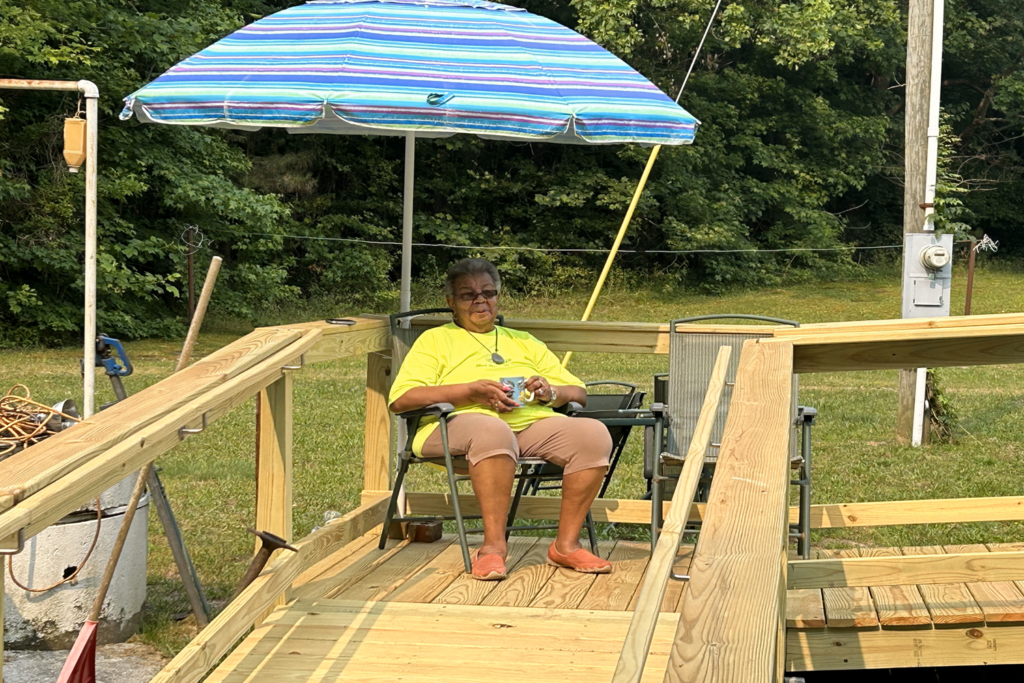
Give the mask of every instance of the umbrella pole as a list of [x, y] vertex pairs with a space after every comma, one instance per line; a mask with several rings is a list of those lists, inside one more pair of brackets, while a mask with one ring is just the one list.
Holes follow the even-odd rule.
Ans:
[[415, 173], [415, 133], [406, 133], [405, 142], [405, 153], [403, 199], [403, 215], [402, 254], [400, 296], [400, 311], [405, 312], [410, 310], [411, 298], [411, 271], [412, 249], [414, 177]]
[[[615, 257], [628, 228], [653, 166], [662, 145], [655, 145], [652, 150], [639, 182], [602, 271], [581, 320], [586, 322], [591, 314], [614, 261]], [[562, 366], [566, 368], [572, 355], [572, 351], [568, 351], [562, 361]]]

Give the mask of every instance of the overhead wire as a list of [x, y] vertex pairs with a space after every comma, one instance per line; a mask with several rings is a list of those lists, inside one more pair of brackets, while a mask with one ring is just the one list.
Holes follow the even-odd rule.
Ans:
[[[801, 252], [822, 252], [891, 249], [902, 249], [902, 245], [871, 245], [865, 246], [846, 245], [834, 247], [799, 247], [768, 249], [755, 248], [743, 249], [686, 249], [682, 250], [660, 249], [618, 249], [616, 253], [676, 255], [699, 254], [766, 253]], [[610, 253], [612, 248], [548, 248], [508, 245], [486, 246], [436, 243], [413, 243], [414, 247], [431, 248], [442, 248], [464, 250], [503, 250], [557, 253]], [[308, 235], [296, 235], [284, 233], [267, 233], [231, 231], [231, 236], [254, 237], [273, 237], [304, 240], [328, 241], [371, 245], [372, 246], [401, 246], [401, 242], [395, 241]]]

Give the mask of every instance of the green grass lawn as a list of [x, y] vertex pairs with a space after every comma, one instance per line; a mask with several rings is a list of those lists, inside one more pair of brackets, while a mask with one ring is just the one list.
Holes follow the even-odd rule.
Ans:
[[[814, 503], [954, 497], [1018, 495], [1023, 477], [1021, 409], [1024, 405], [1024, 365], [942, 369], [940, 377], [961, 419], [955, 442], [914, 449], [895, 443], [896, 372], [805, 375], [800, 378], [800, 403], [817, 407], [821, 418], [814, 430]], [[225, 600], [245, 568], [253, 550], [253, 539], [245, 530], [254, 520], [254, 409], [251, 401], [157, 461], [205, 589], [213, 600]], [[327, 510], [347, 511], [357, 506], [361, 487], [365, 362], [361, 358], [311, 366], [295, 374], [294, 512], [296, 537], [308, 532]], [[807, 282], [771, 289], [709, 297], [678, 290], [611, 291], [603, 296], [594, 320], [653, 321], [709, 313], [756, 313], [810, 322], [892, 318], [899, 316], [899, 272], [885, 269], [868, 272], [853, 282]], [[189, 609], [155, 513], [150, 515], [149, 597], [141, 639], [172, 655], [195, 634], [192, 618], [176, 623], [172, 617]], [[81, 399], [77, 349], [0, 351], [0, 388], [19, 383], [29, 385], [35, 398], [49, 404], [69, 396]], [[881, 528], [816, 532], [816, 543], [831, 545], [892, 545], [1024, 540], [1020, 525], [1003, 523]], [[575, 354], [570, 368], [585, 380], [616, 379], [634, 381], [649, 392], [653, 373], [667, 370], [667, 357]], [[1006, 267], [982, 267], [975, 277], [974, 314], [1024, 311], [1024, 272]], [[144, 341], [125, 344], [137, 371], [124, 383], [134, 393], [170, 374], [180, 342]], [[547, 298], [508, 297], [502, 305], [510, 317], [577, 319], [587, 300], [586, 292]], [[645, 489], [641, 473], [640, 438], [633, 438], [609, 495], [638, 498]], [[236, 322], [213, 319], [197, 348], [198, 358], [250, 330]], [[323, 304], [270, 317], [265, 323], [298, 321], [361, 312]], [[964, 272], [956, 271], [952, 313], [962, 313]], [[415, 307], [441, 304], [439, 292], [414, 295]], [[619, 526], [607, 533], [643, 538], [644, 529]], [[430, 474], [419, 474], [413, 485], [434, 488], [442, 484]], [[101, 376], [99, 403], [113, 398], [109, 387]]]

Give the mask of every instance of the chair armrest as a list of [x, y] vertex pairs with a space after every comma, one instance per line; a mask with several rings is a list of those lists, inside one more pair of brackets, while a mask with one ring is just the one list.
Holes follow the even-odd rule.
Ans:
[[440, 418], [445, 417], [455, 410], [453, 405], [449, 403], [435, 403], [419, 409], [399, 413], [397, 417], [407, 420], [429, 416]]
[[423, 417], [435, 417], [441, 420], [445, 420], [454, 410], [454, 406], [449, 403], [438, 403], [429, 405], [419, 409], [408, 411], [398, 414], [398, 418], [406, 420], [407, 430], [407, 436], [406, 443], [403, 450], [408, 453], [412, 452], [413, 446], [413, 442], [418, 431], [420, 422]]
[[663, 403], [654, 403], [649, 407], [649, 412], [656, 417], [665, 417], [668, 409], [667, 405]]
[[568, 415], [572, 415], [579, 412], [583, 411], [584, 409], [582, 405], [573, 401], [566, 402], [568, 403], [552, 409], [557, 413]]

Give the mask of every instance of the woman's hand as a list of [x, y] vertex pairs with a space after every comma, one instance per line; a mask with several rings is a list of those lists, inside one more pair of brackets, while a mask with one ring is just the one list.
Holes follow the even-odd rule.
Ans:
[[532, 376], [524, 384], [524, 388], [533, 394], [534, 398], [542, 403], [549, 403], [552, 398], [552, 388], [548, 381], [543, 377], [539, 376]]
[[489, 380], [479, 380], [466, 385], [471, 402], [476, 403], [500, 413], [510, 412], [520, 405], [506, 395], [504, 387], [500, 382]]

